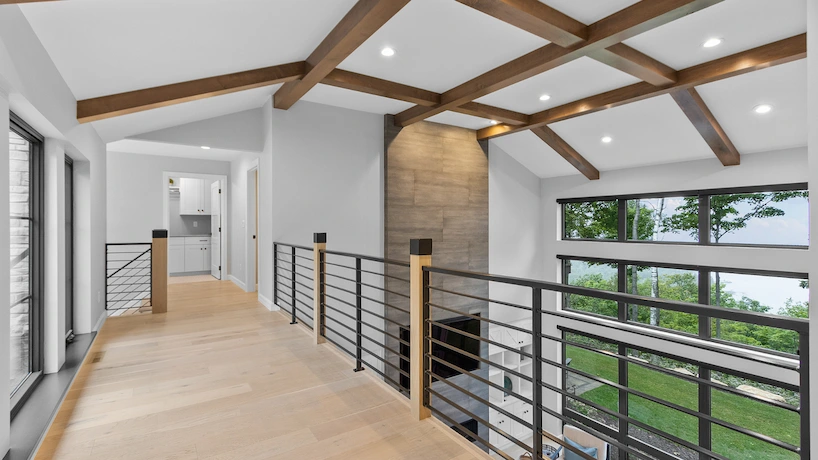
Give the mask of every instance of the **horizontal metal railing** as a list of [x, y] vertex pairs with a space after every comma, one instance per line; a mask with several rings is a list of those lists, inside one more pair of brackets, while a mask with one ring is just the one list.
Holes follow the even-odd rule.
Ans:
[[[420, 254], [432, 247], [413, 241], [411, 263], [325, 249], [326, 235], [314, 248], [276, 243], [275, 292], [295, 298], [301, 293], [314, 303], [290, 310], [292, 316], [312, 321], [318, 344], [326, 340], [355, 359], [355, 370], [371, 369], [387, 383], [409, 397], [418, 420], [427, 411], [499, 459], [515, 460], [527, 452], [533, 459], [543, 459], [549, 450], [566, 449], [587, 460], [596, 459], [566, 442], [567, 434], [582, 432], [605, 445], [612, 459], [726, 459], [749, 458], [741, 449], [751, 445], [764, 458], [809, 458], [809, 320], [578, 287], [572, 285], [436, 267]], [[801, 354], [789, 356], [674, 334], [638, 325], [560, 309], [558, 294], [572, 294], [792, 331], [798, 338]], [[724, 413], [719, 404], [736, 404], [748, 404], [755, 417], [752, 421]], [[786, 426], [784, 434], [757, 420], [778, 416]], [[651, 387], [652, 381], [685, 389], [684, 398], [670, 390]], [[721, 438], [727, 436], [738, 446], [725, 447]], [[688, 431], [678, 431], [676, 420], [682, 420]], [[295, 275], [300, 269], [312, 275]], [[777, 449], [771, 457], [765, 449]], [[279, 273], [289, 271], [291, 279]]]
[[[355, 371], [364, 370], [364, 366], [379, 375], [386, 383], [408, 396], [408, 381], [410, 374], [408, 351], [409, 341], [405, 335], [408, 331], [409, 299], [409, 280], [386, 272], [391, 269], [408, 267], [408, 263], [358, 254], [321, 250], [323, 303], [321, 311], [323, 327], [326, 339], [355, 359], [356, 363]], [[388, 286], [391, 281], [395, 286]]]
[[152, 279], [151, 266], [151, 257], [152, 243], [106, 243], [106, 295], [105, 300], [106, 310], [117, 312], [126, 310], [152, 306], [151, 297]]
[[[732, 459], [737, 457], [713, 450], [713, 431], [737, 433], [745, 439], [779, 449], [785, 459], [787, 454], [809, 459], [809, 395], [808, 320], [798, 319], [597, 290], [556, 283], [425, 266], [423, 271], [434, 276], [436, 282], [450, 278], [475, 280], [529, 291], [529, 305], [459, 292], [426, 282], [424, 288], [427, 308], [425, 321], [426, 359], [424, 366], [428, 407], [436, 415], [498, 456], [510, 460], [519, 452], [528, 452], [535, 458], [542, 458], [543, 443], [572, 450], [582, 458], [593, 458], [573, 449], [560, 436], [544, 429], [545, 416], [550, 425], [572, 425], [607, 443], [618, 457], [671, 459], [682, 458]], [[679, 344], [675, 338], [597, 318], [542, 308], [543, 291], [580, 295], [789, 330], [798, 334], [802, 355], [793, 362], [759, 352], [701, 341], [687, 341], [686, 346], [702, 347], [730, 358], [715, 363], [667, 352]], [[712, 395], [729, 394], [762, 406], [797, 414], [800, 443], [788, 442], [715, 415], [711, 409]], [[628, 412], [628, 401], [646, 401], [671, 413], [697, 420], [697, 442], [656, 426]], [[698, 405], [692, 409], [669, 397], [643, 390], [646, 382], [628, 381], [628, 370], [635, 374], [638, 369], [675, 378], [697, 389]], [[436, 311], [471, 318], [497, 330], [525, 335], [527, 346], [519, 347], [453, 327], [432, 318]], [[453, 295], [483, 302], [486, 308], [512, 310], [530, 320], [530, 327], [520, 327], [486, 315], [468, 314], [445, 304]], [[782, 402], [727, 385], [710, 377], [714, 372], [779, 388], [797, 395], [800, 403]], [[616, 379], [607, 378], [566, 360], [566, 351], [576, 348], [610, 361], [619, 372]], [[432, 328], [441, 328], [452, 334], [487, 345], [500, 352], [487, 355], [466, 352], [432, 336]], [[612, 389], [619, 407], [607, 406], [580, 395], [566, 383], [578, 378], [590, 387]], [[798, 382], [748, 372], [745, 366], [731, 366], [736, 359], [797, 372]], [[434, 347], [443, 347], [481, 363], [480, 369], [465, 369], [431, 352]], [[638, 358], [639, 353], [676, 361], [697, 369], [698, 373], [669, 368]], [[436, 364], [450, 367], [469, 379], [460, 383], [435, 374], [431, 369]], [[471, 431], [456, 424], [451, 409], [478, 422], [483, 430]], [[664, 346], [654, 349], [623, 339], [641, 334]], [[491, 377], [499, 374], [518, 380], [525, 389], [511, 389]], [[470, 381], [489, 387], [489, 398], [471, 391]], [[515, 363], [529, 361], [528, 367], [495, 362], [490, 357], [503, 355]], [[603, 336], [589, 334], [583, 324], [609, 332]], [[561, 400], [562, 410], [544, 401], [544, 395]], [[488, 409], [492, 416], [476, 413], [474, 403]], [[544, 352], [543, 344], [562, 350], [559, 354]], [[508, 398], [514, 404], [531, 410], [509, 410]], [[594, 411], [596, 418], [583, 414], [578, 408]], [[683, 453], [676, 456], [668, 445]], [[452, 389], [462, 400], [452, 397]]]
[[296, 324], [299, 319], [309, 328], [313, 329], [313, 289], [314, 265], [313, 248], [304, 246], [282, 243], [274, 243], [273, 247], [274, 275], [273, 285], [274, 289], [274, 305], [286, 305], [291, 316], [291, 323]]

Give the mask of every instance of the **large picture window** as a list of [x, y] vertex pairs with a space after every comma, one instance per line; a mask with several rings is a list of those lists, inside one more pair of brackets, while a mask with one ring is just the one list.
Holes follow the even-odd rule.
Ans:
[[[808, 318], [809, 283], [805, 273], [758, 272], [702, 266], [666, 265], [635, 261], [558, 256], [562, 261], [562, 282], [569, 285], [691, 303], [695, 303], [797, 318]], [[701, 318], [696, 315], [640, 305], [634, 305], [575, 294], [564, 294], [563, 309], [615, 318], [630, 322], [718, 341], [765, 349], [787, 354], [796, 354], [798, 350], [798, 337], [795, 332], [764, 326], [710, 318]]]
[[11, 338], [10, 357], [10, 382], [11, 396], [19, 403], [36, 382], [42, 367], [41, 353], [41, 280], [40, 271], [42, 266], [41, 253], [41, 211], [42, 137], [17, 117], [12, 114], [9, 135], [9, 156], [10, 186], [9, 190], [10, 210], [10, 334]]
[[[799, 459], [797, 452], [781, 447], [781, 443], [791, 446], [800, 446], [799, 413], [790, 409], [801, 406], [798, 386], [787, 387], [710, 369], [703, 365], [662, 352], [631, 347], [602, 338], [563, 329], [564, 352], [563, 388], [568, 394], [563, 397], [564, 414], [584, 424], [593, 427], [638, 450], [672, 453], [674, 458], [691, 459], [702, 458], [691, 446], [702, 446], [730, 459]], [[622, 458], [616, 448], [612, 447], [613, 458]], [[713, 381], [712, 385], [700, 384], [701, 379]]]
[[809, 198], [806, 183], [785, 185], [628, 196], [615, 196], [598, 198], [557, 200], [562, 205], [563, 227], [563, 240], [612, 240], [626, 242], [644, 242], [689, 244], [775, 246], [806, 248], [809, 244]]

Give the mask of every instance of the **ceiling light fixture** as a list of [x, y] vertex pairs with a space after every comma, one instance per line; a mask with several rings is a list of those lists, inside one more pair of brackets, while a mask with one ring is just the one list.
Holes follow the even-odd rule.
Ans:
[[208, 150], [210, 150], [210, 147], [208, 146], [201, 146], [201, 149]]
[[496, 120], [491, 120], [490, 123], [492, 125], [497, 125], [499, 122]]
[[602, 142], [607, 144], [612, 142], [612, 137], [608, 136], [605, 136], [601, 138], [601, 140]]
[[381, 54], [386, 57], [390, 57], [394, 55], [395, 54], [395, 50], [393, 48], [389, 47], [385, 47], [381, 50]]
[[711, 48], [715, 47], [719, 45], [723, 42], [723, 39], [714, 37], [715, 38], [710, 38], [704, 42], [702, 46], [705, 48]]
[[540, 102], [541, 101], [546, 101], [550, 99], [551, 97], [551, 96], [547, 94], [544, 94], [539, 97]]
[[772, 106], [767, 104], [760, 104], [762, 105], [758, 105], [753, 108], [753, 111], [758, 114], [765, 114], [769, 113], [772, 109]]

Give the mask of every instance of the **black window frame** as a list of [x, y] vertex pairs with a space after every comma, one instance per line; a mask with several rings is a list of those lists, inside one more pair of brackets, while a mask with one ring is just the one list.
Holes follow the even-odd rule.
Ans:
[[[794, 249], [808, 249], [810, 245], [789, 245], [738, 243], [713, 243], [710, 237], [711, 233], [710, 220], [710, 197], [718, 195], [748, 193], [764, 193], [809, 190], [808, 183], [789, 183], [787, 184], [692, 190], [635, 194], [629, 194], [559, 199], [555, 200], [560, 206], [561, 232], [560, 239], [564, 241], [581, 241], [614, 242], [634, 244], [703, 245], [717, 247], [740, 247]], [[637, 240], [627, 239], [627, 201], [638, 199], [676, 198], [679, 197], [699, 197], [699, 214], [698, 237], [699, 241], [695, 242]], [[618, 239], [571, 238], [567, 236], [565, 213], [565, 204], [591, 202], [599, 201], [618, 201]]]
[[[775, 277], [805, 280], [809, 280], [809, 274], [800, 272], [790, 272], [755, 269], [747, 269], [702, 265], [693, 265], [623, 259], [615, 259], [565, 255], [560, 254], [556, 257], [560, 261], [561, 273], [561, 283], [568, 285], [568, 272], [565, 268], [566, 262], [572, 260], [617, 265], [618, 275], [618, 292], [627, 293], [627, 278], [625, 274], [629, 265], [645, 266], [694, 271], [698, 272], [698, 303], [704, 305], [710, 305], [710, 275], [715, 272], [737, 274]], [[796, 355], [776, 350], [724, 340], [712, 337], [711, 317], [699, 316], [698, 335], [628, 320], [627, 304], [623, 302], [618, 302], [618, 317], [608, 316], [567, 308], [567, 298], [566, 294], [561, 294], [560, 305], [563, 310], [625, 323], [649, 329], [682, 336], [699, 338], [710, 342], [762, 352], [788, 358], [798, 357]]]
[[30, 320], [29, 324], [30, 342], [30, 374], [10, 394], [11, 402], [11, 419], [15, 416], [42, 379], [43, 361], [43, 318], [44, 312], [43, 295], [44, 239], [43, 228], [44, 164], [43, 160], [44, 150], [44, 137], [14, 113], [10, 111], [10, 122], [9, 129], [29, 142], [30, 146], [30, 196], [29, 201], [30, 243], [30, 294]]
[[[719, 372], [797, 392], [801, 398], [801, 407], [808, 407], [804, 401], [808, 401], [809, 387], [802, 391], [801, 385], [794, 385], [761, 377], [732, 369], [724, 368], [686, 357], [648, 347], [629, 345], [615, 339], [607, 338], [565, 326], [557, 326], [562, 341], [560, 347], [564, 362], [569, 344], [568, 334], [577, 335], [613, 345], [618, 348], [617, 355], [610, 355], [618, 361], [618, 379], [615, 383], [625, 388], [629, 387], [629, 362], [621, 357], [628, 357], [628, 349], [656, 355], [698, 367], [698, 378], [710, 381], [712, 372]], [[628, 446], [656, 456], [660, 458], [667, 458], [668, 454], [638, 438], [630, 436], [629, 424], [627, 420], [618, 419], [618, 428], [614, 428], [569, 408], [568, 397], [564, 393], [561, 397], [563, 415], [611, 437]], [[712, 414], [713, 403], [712, 399], [713, 387], [698, 383], [698, 413], [708, 416]], [[698, 442], [694, 444], [711, 451], [713, 442], [712, 429], [714, 423], [699, 416]], [[629, 399], [627, 391], [619, 389], [618, 394], [619, 413], [630, 416]], [[567, 365], [561, 369], [561, 378], [563, 390], [570, 370]], [[584, 404], [584, 398], [576, 394], [572, 399]], [[803, 439], [803, 428], [801, 445], [802, 449], [809, 442]], [[623, 458], [632, 458], [626, 454]]]

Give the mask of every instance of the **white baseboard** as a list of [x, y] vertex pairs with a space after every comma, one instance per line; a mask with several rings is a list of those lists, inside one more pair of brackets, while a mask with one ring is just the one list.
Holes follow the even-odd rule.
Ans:
[[104, 323], [107, 319], [108, 315], [107, 314], [107, 310], [104, 310], [101, 315], [93, 329], [93, 331], [99, 331]]
[[246, 291], [246, 284], [241, 281], [237, 278], [231, 274], [232, 275], [228, 275], [228, 279], [241, 288], [241, 289]]
[[272, 311], [277, 311], [281, 309], [276, 305], [274, 305], [272, 301], [264, 296], [260, 293], [258, 293], [258, 301], [263, 305], [269, 310]]

